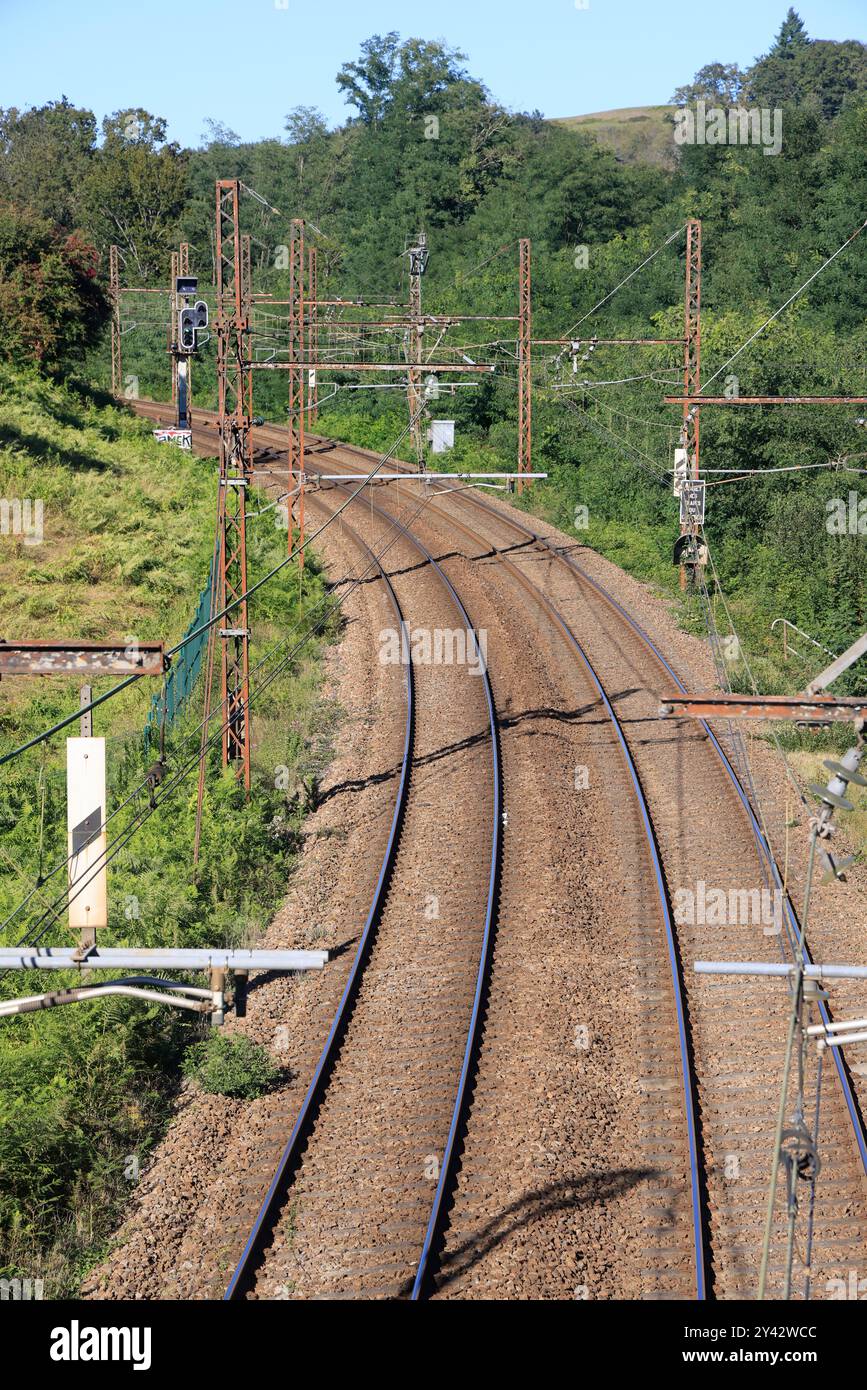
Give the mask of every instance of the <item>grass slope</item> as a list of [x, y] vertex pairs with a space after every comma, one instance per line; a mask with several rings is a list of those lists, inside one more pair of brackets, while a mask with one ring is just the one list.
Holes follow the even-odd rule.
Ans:
[[669, 105], [625, 108], [557, 119], [552, 123], [575, 128], [591, 134], [605, 147], [612, 150], [625, 164], [644, 163], [672, 169], [676, 162], [671, 120], [671, 114], [675, 108]]
[[[1, 636], [164, 639], [171, 644], [186, 631], [209, 569], [216, 499], [214, 464], [153, 443], [149, 427], [89, 388], [0, 370], [0, 499], [42, 499], [45, 537], [31, 546], [22, 535], [0, 534], [0, 583], [4, 599]], [[109, 867], [109, 926], [102, 943], [148, 946], [251, 945], [260, 937], [284, 893], [319, 770], [326, 759], [333, 715], [319, 696], [321, 637], [288, 662], [287, 655], [314, 609], [323, 610], [325, 589], [311, 556], [301, 601], [295, 566], [261, 589], [250, 603], [253, 678], [254, 788], [249, 802], [220, 764], [219, 746], [210, 755], [201, 859], [194, 870], [195, 775], [187, 776], [152, 814], [140, 785], [154, 753], [145, 754], [141, 731], [157, 682], [142, 681], [95, 712], [95, 733], [107, 739], [109, 839], [138, 827]], [[185, 1049], [202, 1031], [193, 1021], [129, 1000], [115, 999], [0, 1020], [0, 1278], [43, 1279], [46, 1298], [73, 1294], [87, 1268], [98, 1258], [170, 1112]], [[0, 944], [38, 937], [43, 945], [71, 942], [63, 910], [50, 911], [66, 880], [65, 732], [0, 769]], [[0, 752], [8, 751], [78, 705], [77, 678], [9, 679], [0, 682]], [[250, 522], [250, 582], [286, 557], [286, 535], [271, 512]], [[196, 763], [202, 684], [167, 740], [168, 777]], [[49, 986], [33, 972], [0, 978], [0, 998], [44, 991]], [[97, 691], [117, 682], [103, 677]]]

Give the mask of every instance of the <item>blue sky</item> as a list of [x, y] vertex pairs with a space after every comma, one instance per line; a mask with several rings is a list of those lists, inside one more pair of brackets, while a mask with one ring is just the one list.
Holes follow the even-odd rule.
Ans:
[[[0, 48], [4, 59], [0, 105], [35, 105], [62, 95], [102, 116], [120, 108], [141, 106], [168, 119], [171, 138], [189, 146], [199, 144], [206, 116], [220, 120], [248, 140], [282, 135], [284, 114], [296, 105], [317, 105], [335, 125], [349, 115], [333, 79], [341, 64], [356, 57], [363, 39], [395, 28], [403, 35], [445, 40], [468, 54], [469, 67], [508, 108], [565, 116], [625, 106], [662, 103], [703, 64], [716, 60], [747, 65], [768, 47], [788, 8], [787, 0], [590, 0], [586, 10], [567, 0], [420, 0], [223, 0], [0, 0]], [[795, 5], [813, 38], [867, 38], [866, 0], [803, 0]]]

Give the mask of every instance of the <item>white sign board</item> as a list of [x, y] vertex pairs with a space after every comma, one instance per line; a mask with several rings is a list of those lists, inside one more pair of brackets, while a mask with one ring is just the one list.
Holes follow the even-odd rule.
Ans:
[[683, 483], [687, 481], [689, 472], [688, 459], [688, 455], [686, 450], [678, 448], [674, 454], [674, 494], [676, 498], [681, 496]]
[[157, 443], [171, 443], [189, 452], [192, 448], [192, 431], [173, 427], [154, 429], [153, 436]]
[[107, 872], [105, 862], [107, 839], [105, 820], [106, 782], [105, 740], [101, 738], [69, 738], [67, 742], [67, 811], [69, 868], [68, 877], [70, 894], [69, 927], [86, 940], [91, 939], [94, 930], [107, 927]]
[[431, 427], [430, 436], [433, 454], [442, 454], [454, 448], [455, 430], [455, 421], [443, 420], [434, 420]]

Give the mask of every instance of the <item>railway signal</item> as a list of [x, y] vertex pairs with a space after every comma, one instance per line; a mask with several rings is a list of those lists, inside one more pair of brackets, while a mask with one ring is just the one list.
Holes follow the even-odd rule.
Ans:
[[198, 278], [188, 274], [188, 266], [185, 259], [182, 268], [186, 273], [175, 276], [173, 302], [177, 310], [177, 329], [175, 341], [172, 346], [173, 372], [177, 405], [177, 442], [184, 448], [191, 449], [192, 443], [190, 404], [190, 358], [199, 349], [198, 333], [208, 327], [209, 317], [206, 301], [196, 300], [191, 306], [188, 301], [196, 295], [198, 288]]
[[197, 333], [208, 326], [208, 305], [203, 301], [198, 301], [191, 307], [185, 307], [180, 310], [178, 318], [178, 341], [180, 349], [184, 353], [196, 352], [198, 345]]

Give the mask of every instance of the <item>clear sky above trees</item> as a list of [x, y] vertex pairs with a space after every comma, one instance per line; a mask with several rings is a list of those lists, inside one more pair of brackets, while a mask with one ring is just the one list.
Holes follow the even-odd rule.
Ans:
[[[282, 135], [284, 113], [297, 106], [318, 106], [333, 126], [350, 114], [334, 79], [341, 65], [357, 56], [361, 43], [372, 34], [398, 30], [401, 35], [443, 40], [467, 53], [469, 71], [482, 74], [495, 97], [509, 108], [563, 116], [625, 106], [667, 102], [673, 91], [710, 60], [749, 67], [779, 28], [787, 10], [786, 0], [726, 0], [725, 5], [694, 5], [686, 25], [682, 0], [589, 0], [589, 10], [576, 10], [575, 0], [538, 0], [528, 8], [513, 0], [437, 0], [436, 5], [408, 7], [396, 0], [330, 0], [326, 7], [281, 0], [190, 0], [180, 10], [172, 0], [151, 0], [148, 5], [120, 5], [114, 0], [40, 0], [2, 0], [0, 24], [4, 61], [3, 106], [41, 105], [65, 92], [73, 104], [93, 110], [98, 117], [136, 105], [166, 117], [170, 139], [192, 146], [198, 144], [208, 117], [218, 120], [247, 140]], [[831, 39], [867, 38], [864, 0], [804, 0], [797, 7], [811, 36]], [[240, 65], [235, 81], [226, 69], [226, 54]]]

